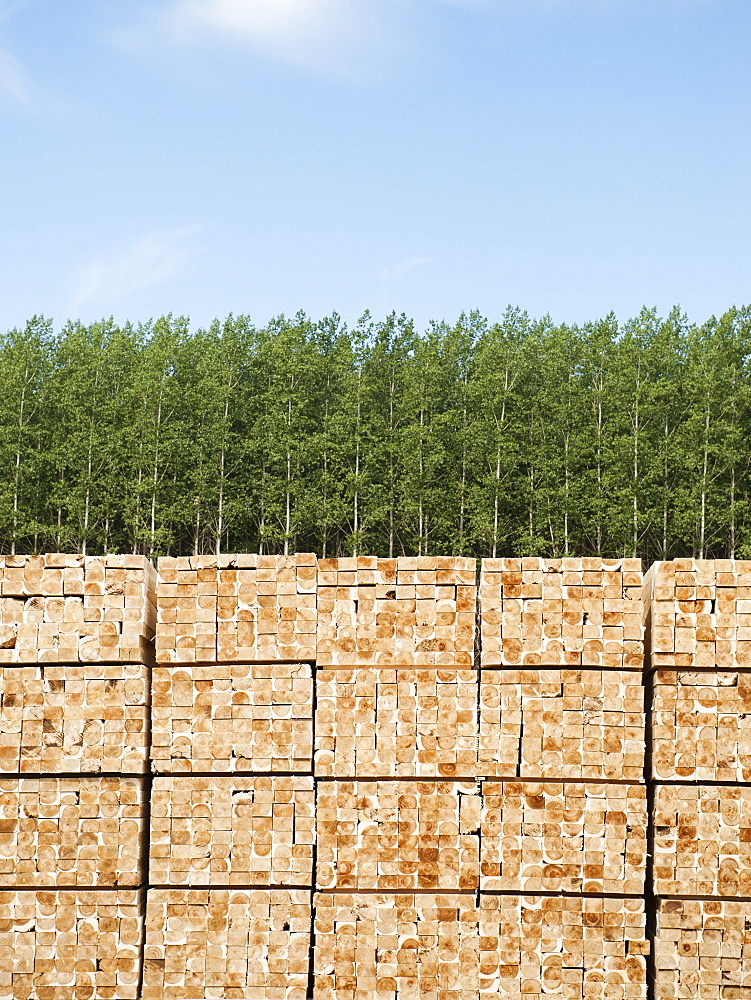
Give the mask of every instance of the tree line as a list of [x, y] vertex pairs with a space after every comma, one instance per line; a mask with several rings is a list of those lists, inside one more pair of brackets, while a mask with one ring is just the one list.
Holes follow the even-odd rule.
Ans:
[[339, 554], [600, 555], [751, 557], [751, 308], [735, 309], [697, 326], [676, 308], [666, 318], [647, 308], [623, 325], [610, 316], [584, 325], [557, 324], [510, 307], [497, 323], [474, 313], [418, 331], [405, 315], [376, 320], [369, 313], [349, 329], [336, 314], [316, 322], [302, 314], [256, 326], [246, 316], [230, 316], [193, 333], [186, 318], [164, 317], [141, 325], [70, 322], [58, 331], [43, 317], [0, 336], [0, 552], [123, 551], [149, 555], [239, 551]]

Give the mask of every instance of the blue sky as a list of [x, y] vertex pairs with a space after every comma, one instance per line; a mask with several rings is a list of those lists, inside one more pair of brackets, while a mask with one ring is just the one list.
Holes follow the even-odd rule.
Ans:
[[624, 320], [645, 304], [665, 312], [678, 303], [695, 321], [751, 301], [751, 2], [745, 0], [15, 0], [0, 0], [0, 123], [3, 139], [0, 193], [0, 327], [7, 329], [41, 313], [61, 324], [69, 317], [142, 321], [165, 312], [189, 315], [195, 327], [228, 313], [248, 313], [257, 323], [302, 309], [316, 318], [336, 310], [351, 323], [367, 308], [376, 315], [405, 311], [422, 325], [476, 308], [493, 319], [510, 303], [559, 321], [582, 322], [613, 310]]

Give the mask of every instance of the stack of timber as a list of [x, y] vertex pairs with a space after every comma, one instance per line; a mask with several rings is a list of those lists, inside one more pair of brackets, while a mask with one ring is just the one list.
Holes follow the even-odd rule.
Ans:
[[163, 558], [158, 559], [156, 658], [159, 663], [314, 661], [316, 656], [316, 559], [314, 555], [300, 554], [291, 556], [234, 555]]
[[186, 1000], [190, 998], [247, 998], [251, 1000], [306, 1000], [311, 939], [311, 891], [284, 889], [151, 889], [148, 894], [143, 993], [144, 1000]]
[[656, 937], [656, 979], [655, 1000], [745, 1000], [751, 993], [751, 905], [750, 901], [663, 899], [658, 902]]
[[403, 557], [382, 560], [373, 556], [318, 560], [318, 607], [317, 660], [318, 666], [341, 665], [450, 666], [470, 668], [474, 665], [475, 626], [477, 590], [475, 560], [462, 557]]
[[0, 664], [21, 663], [63, 663], [144, 662], [150, 652], [154, 620], [155, 571], [144, 557], [115, 555], [88, 557], [58, 554], [35, 556], [0, 556]]
[[110, 773], [139, 774], [147, 768], [148, 688], [147, 669], [143, 663], [121, 663], [45, 664], [0, 667], [0, 771], [19, 773]]
[[151, 746], [152, 768], [159, 773], [204, 772], [285, 772], [310, 773], [312, 768], [313, 740], [313, 682], [311, 666], [305, 663], [240, 664], [239, 663], [154, 667], [152, 677], [152, 733]]
[[643, 779], [645, 748], [644, 690], [641, 671], [561, 668], [482, 669], [478, 774], [489, 777], [579, 778], [639, 781]]
[[0, 966], [0, 996], [11, 998], [48, 998], [52, 1000], [130, 1000], [138, 997], [143, 919], [140, 896], [136, 890], [117, 890], [23, 891], [0, 891], [0, 954], [4, 959]]
[[644, 582], [639, 559], [602, 560], [596, 558], [524, 559], [483, 559], [480, 588], [480, 602], [483, 666], [579, 666], [642, 669], [644, 660]]
[[482, 847], [481, 887], [485, 890], [569, 892], [643, 894], [647, 845], [647, 815], [646, 788], [642, 785], [516, 781], [496, 782], [487, 780], [483, 783], [481, 825]]
[[311, 886], [314, 843], [314, 794], [312, 777], [216, 777], [158, 777], [153, 782], [151, 805], [150, 880], [151, 885], [222, 886]]
[[650, 568], [649, 577], [653, 587], [651, 625], [652, 663], [654, 667], [713, 667], [729, 669], [736, 667], [751, 667], [751, 560], [710, 560], [678, 559], [671, 562], [657, 562]]
[[353, 667], [349, 668], [319, 668], [317, 672], [315, 772], [319, 777], [356, 778], [375, 777], [388, 778], [405, 777], [474, 778], [477, 770], [477, 723], [478, 683], [476, 670], [448, 668]]

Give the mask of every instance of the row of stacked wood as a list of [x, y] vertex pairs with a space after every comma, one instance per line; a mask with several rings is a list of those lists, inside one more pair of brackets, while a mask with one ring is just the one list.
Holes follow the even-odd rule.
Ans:
[[[678, 561], [658, 564], [644, 576], [636, 559], [485, 559], [478, 584], [475, 561], [461, 558], [198, 557], [160, 560], [157, 573], [140, 557], [47, 556], [0, 559], [0, 997], [288, 998], [463, 1000], [476, 997], [645, 998], [651, 980], [656, 997], [736, 998], [751, 990], [751, 850], [751, 686], [740, 662], [751, 639], [751, 563]], [[644, 692], [654, 700], [648, 731]]]

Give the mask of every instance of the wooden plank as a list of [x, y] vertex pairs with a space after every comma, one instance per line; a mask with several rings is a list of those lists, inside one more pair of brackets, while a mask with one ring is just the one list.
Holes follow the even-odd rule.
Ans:
[[96, 773], [103, 771], [137, 774], [145, 771], [147, 766], [148, 670], [141, 664], [34, 665], [0, 668], [0, 772], [43, 773], [69, 772]]
[[638, 894], [644, 891], [647, 850], [647, 815], [646, 790], [643, 785], [611, 785], [591, 783], [553, 783], [522, 781], [482, 782], [481, 844], [480, 861], [481, 889], [525, 892], [550, 891]]
[[643, 665], [646, 612], [644, 601], [644, 582], [640, 560], [582, 558], [542, 559], [537, 557], [518, 559], [486, 559], [482, 561], [480, 592], [482, 666], [582, 666], [641, 669]]
[[656, 1000], [695, 1000], [745, 1000], [751, 993], [751, 902], [719, 900], [660, 900], [658, 904], [656, 942]]
[[230, 997], [243, 1000], [305, 1000], [307, 993], [311, 922], [311, 894], [309, 890], [265, 889], [241, 890], [219, 889], [150, 889], [147, 898], [146, 936], [143, 999], [150, 1000]]
[[0, 778], [0, 887], [63, 886], [67, 887], [132, 886], [141, 884], [140, 855], [144, 810], [141, 780], [137, 778], [85, 777], [78, 779], [44, 778]]
[[378, 559], [373, 556], [318, 560], [318, 614], [317, 649], [319, 665], [439, 666], [473, 667], [477, 589], [475, 560], [462, 557], [400, 557], [396, 559]]
[[313, 684], [311, 667], [307, 664], [216, 664], [173, 667], [155, 666], [152, 675], [152, 768], [159, 773], [210, 771], [220, 773], [243, 772], [310, 772], [312, 768], [313, 738]]
[[751, 674], [734, 671], [699, 671], [662, 669], [655, 672], [652, 720], [652, 738], [653, 752], [652, 777], [658, 780], [745, 782], [751, 781]]
[[502, 777], [618, 779], [632, 781], [643, 781], [645, 746], [644, 691], [641, 672], [568, 668], [516, 669], [482, 669], [481, 676], [478, 776]]
[[654, 889], [658, 895], [714, 895], [734, 897], [751, 897], [751, 785], [657, 785], [655, 791], [654, 820]]
[[288, 556], [235, 555], [162, 558], [158, 560], [156, 647], [157, 661], [162, 663], [229, 662], [311, 661], [316, 659], [316, 557], [310, 553]]
[[351, 668], [318, 669], [316, 676], [316, 729], [315, 774], [326, 777], [475, 777], [477, 765], [477, 718], [478, 676], [475, 670], [362, 667]]
[[479, 912], [472, 894], [381, 894], [317, 893], [315, 897], [314, 997], [323, 1000], [415, 1000], [477, 1000], [479, 994], [480, 940], [478, 932]]
[[52, 1000], [70, 1000], [87, 997], [105, 1000], [130, 1000], [137, 997], [143, 920], [139, 891], [121, 889], [110, 891], [85, 890], [63, 891], [1, 891], [0, 899], [0, 996], [11, 998], [48, 998]]
[[152, 791], [149, 881], [158, 885], [215, 886], [312, 885], [315, 798], [312, 777], [265, 776], [261, 777], [207, 777], [159, 777], [154, 779]]
[[479, 888], [479, 841], [480, 809], [479, 788], [475, 782], [445, 782], [388, 780], [365, 782], [331, 781], [322, 780], [317, 783], [316, 821], [317, 825], [317, 888], [397, 890], [401, 889], [472, 890]]

